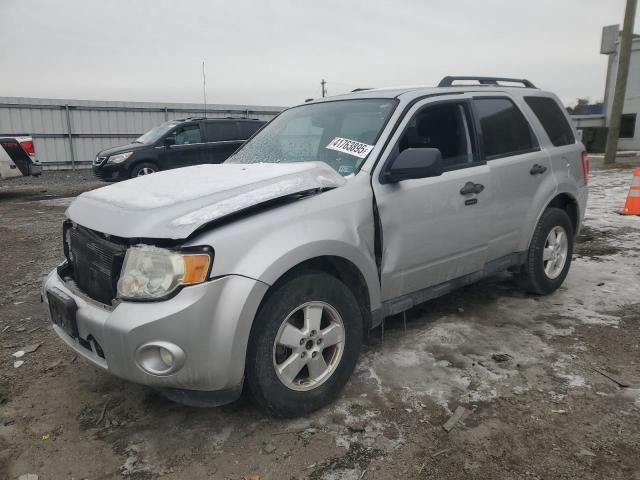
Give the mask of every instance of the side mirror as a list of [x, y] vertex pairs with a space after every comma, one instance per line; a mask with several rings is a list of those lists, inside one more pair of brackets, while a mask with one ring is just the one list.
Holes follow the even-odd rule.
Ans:
[[169, 147], [173, 145], [175, 145], [175, 136], [166, 136], [164, 139], [164, 146], [168, 148]]
[[440, 150], [435, 148], [409, 148], [402, 151], [395, 159], [389, 168], [384, 171], [381, 176], [382, 183], [396, 183], [404, 180], [415, 179], [439, 176], [443, 173], [443, 164]]

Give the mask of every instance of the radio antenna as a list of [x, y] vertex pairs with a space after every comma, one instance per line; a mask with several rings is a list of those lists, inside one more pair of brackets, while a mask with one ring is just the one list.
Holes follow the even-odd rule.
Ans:
[[207, 115], [207, 109], [206, 88], [206, 80], [205, 63], [206, 62], [202, 61], [202, 71], [203, 89], [204, 109], [204, 117], [208, 116]]

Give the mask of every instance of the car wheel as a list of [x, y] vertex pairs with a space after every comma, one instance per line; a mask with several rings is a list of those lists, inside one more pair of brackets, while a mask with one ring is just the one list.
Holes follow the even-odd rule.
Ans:
[[130, 176], [131, 178], [148, 175], [160, 171], [157, 165], [151, 162], [143, 162], [135, 165], [132, 170]]
[[339, 394], [354, 370], [362, 343], [362, 316], [355, 297], [346, 285], [336, 278], [323, 272], [309, 271], [292, 276], [275, 286], [262, 305], [254, 321], [247, 356], [247, 380], [250, 391], [259, 404], [274, 416], [292, 417], [306, 414], [325, 406]]
[[535, 229], [529, 249], [526, 262], [520, 275], [520, 279], [525, 288], [530, 292], [542, 295], [550, 294], [560, 287], [567, 275], [570, 267], [573, 250], [573, 229], [571, 221], [568, 215], [564, 210], [556, 208], [549, 208], [544, 212]]

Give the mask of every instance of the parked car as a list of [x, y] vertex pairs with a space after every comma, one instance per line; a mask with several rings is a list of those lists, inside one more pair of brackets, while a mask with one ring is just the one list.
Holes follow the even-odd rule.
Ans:
[[365, 334], [388, 317], [502, 270], [511, 269], [530, 293], [552, 294], [563, 282], [570, 267], [574, 238], [580, 227], [587, 203], [588, 159], [557, 97], [522, 80], [523, 87], [503, 87], [497, 78], [478, 78], [480, 84], [456, 86], [458, 78], [446, 77], [437, 88], [379, 89], [320, 99], [285, 110], [223, 164], [199, 166], [133, 180], [82, 194], [69, 206], [63, 231], [66, 260], [48, 275], [42, 290], [58, 335], [79, 354], [101, 368], [124, 379], [154, 387], [170, 398], [187, 404], [216, 405], [236, 399], [245, 384], [262, 407], [277, 416], [296, 416], [318, 409], [336, 397], [353, 373]]
[[217, 119], [201, 117], [191, 117], [169, 121], [155, 127], [141, 136], [132, 143], [99, 151], [93, 163], [93, 173], [100, 179], [106, 181], [116, 181], [150, 174], [163, 170], [209, 163], [222, 163], [245, 141], [266, 123], [258, 119], [242, 118], [229, 118]]
[[32, 137], [26, 134], [15, 136], [0, 136], [0, 179], [4, 180], [17, 177], [26, 176], [39, 176], [42, 172], [42, 166], [36, 155], [34, 143]]

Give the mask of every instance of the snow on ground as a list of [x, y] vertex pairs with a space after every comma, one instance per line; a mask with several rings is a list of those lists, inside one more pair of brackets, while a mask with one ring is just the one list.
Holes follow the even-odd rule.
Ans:
[[585, 225], [602, 230], [611, 229], [615, 230], [626, 227], [638, 229], [638, 217], [621, 215], [617, 214], [624, 206], [632, 179], [632, 171], [628, 169], [616, 170], [599, 170], [592, 174], [590, 178], [588, 207], [585, 217]]

